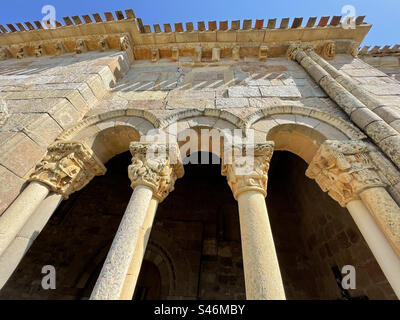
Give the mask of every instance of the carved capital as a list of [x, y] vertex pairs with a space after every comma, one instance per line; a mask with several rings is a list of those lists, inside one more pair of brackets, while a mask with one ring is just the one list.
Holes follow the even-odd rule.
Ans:
[[360, 199], [359, 194], [366, 189], [385, 186], [379, 176], [376, 168], [369, 155], [369, 151], [366, 144], [360, 141], [343, 141], [327, 140], [321, 146], [314, 157], [306, 171], [306, 175], [310, 178], [315, 179], [318, 184], [324, 192], [326, 192], [343, 207], [350, 201]]
[[61, 194], [66, 199], [74, 192], [80, 190], [90, 182], [94, 176], [106, 174], [106, 169], [100, 160], [96, 157], [94, 153], [84, 142], [64, 141], [57, 141], [48, 147], [47, 154], [36, 167], [34, 173], [30, 176], [29, 181], [38, 181], [48, 185], [53, 192]]
[[286, 55], [290, 60], [296, 60], [296, 57], [298, 53], [302, 50], [301, 45], [300, 43], [292, 43], [287, 50]]
[[243, 145], [238, 147], [234, 147], [234, 153], [228, 164], [228, 159], [224, 159], [222, 166], [222, 175], [226, 176], [229, 185], [233, 193], [235, 199], [237, 200], [239, 195], [243, 192], [251, 190], [261, 192], [265, 197], [267, 194], [268, 172], [270, 160], [272, 156], [274, 147], [274, 142], [267, 142], [267, 143], [251, 145]]
[[139, 185], [144, 185], [150, 187], [153, 191], [153, 196], [161, 202], [167, 197], [170, 192], [174, 190], [174, 185], [176, 180], [184, 175], [183, 165], [181, 161], [179, 148], [177, 144], [159, 144], [140, 142], [132, 142], [130, 146], [130, 150], [132, 154], [132, 163], [128, 169], [128, 174], [131, 181], [131, 187], [134, 188]]

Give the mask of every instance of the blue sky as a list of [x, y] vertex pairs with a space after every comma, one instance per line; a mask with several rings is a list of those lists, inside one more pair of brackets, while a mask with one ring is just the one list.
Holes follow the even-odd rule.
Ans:
[[143, 0], [139, 1], [125, 0], [38, 0], [12, 0], [1, 2], [0, 24], [40, 20], [44, 16], [41, 12], [42, 7], [49, 4], [55, 6], [57, 20], [62, 21], [62, 17], [67, 16], [88, 14], [132, 8], [137, 16], [142, 18], [144, 24], [166, 23], [207, 21], [214, 20], [220, 21], [225, 20], [261, 19], [295, 17], [326, 16], [341, 15], [342, 6], [353, 5], [357, 15], [366, 15], [366, 22], [374, 25], [362, 45], [392, 45], [400, 42], [399, 26], [400, 0], [271, 0], [202, 0], [198, 1], [190, 0]]

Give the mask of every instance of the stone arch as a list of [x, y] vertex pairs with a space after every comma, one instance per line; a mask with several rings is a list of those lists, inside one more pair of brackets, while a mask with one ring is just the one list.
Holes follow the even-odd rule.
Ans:
[[[227, 111], [207, 108], [203, 110], [195, 109], [185, 110], [168, 116], [165, 120], [163, 130], [169, 137], [173, 139], [177, 138], [181, 151], [182, 156], [188, 156], [200, 151], [212, 153], [221, 158], [223, 143], [225, 137], [228, 131], [233, 133], [233, 129], [242, 132], [246, 125], [246, 121]], [[204, 133], [203, 129], [209, 130]], [[207, 135], [209, 136], [207, 141]]]
[[255, 130], [255, 137], [257, 142], [262, 142], [270, 140], [275, 142], [275, 150], [289, 151], [299, 156], [309, 164], [320, 145], [326, 140], [359, 140], [367, 138], [364, 134], [350, 123], [321, 111], [316, 109], [289, 105], [266, 108], [250, 115], [247, 119], [248, 127]]
[[159, 270], [161, 277], [162, 296], [166, 297], [171, 296], [184, 297], [190, 296], [190, 292], [193, 292], [193, 288], [189, 288], [190, 278], [194, 272], [187, 258], [183, 252], [176, 244], [172, 237], [165, 231], [157, 227], [157, 224], [152, 232], [152, 237], [147, 246], [144, 259], [153, 263]]
[[242, 128], [246, 126], [246, 121], [231, 113], [225, 110], [216, 109], [212, 108], [206, 108], [204, 109], [189, 109], [178, 112], [170, 115], [164, 119], [160, 128], [164, 129], [171, 125], [171, 124], [179, 122], [187, 119], [200, 117], [209, 118], [214, 118], [218, 120], [224, 120], [232, 125], [237, 128]]
[[129, 143], [132, 141], [139, 141], [142, 136], [147, 134], [149, 131], [160, 127], [160, 120], [148, 111], [136, 109], [123, 109], [103, 113], [89, 117], [81, 121], [72, 127], [64, 131], [58, 138], [58, 140], [70, 140], [84, 142], [93, 150], [100, 160], [104, 163], [116, 155], [129, 150]]

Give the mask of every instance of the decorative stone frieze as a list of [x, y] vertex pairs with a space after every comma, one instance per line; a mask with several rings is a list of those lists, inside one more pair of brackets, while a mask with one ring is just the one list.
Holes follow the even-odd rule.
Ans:
[[176, 180], [184, 175], [183, 165], [181, 161], [179, 147], [175, 144], [159, 144], [140, 142], [132, 142], [130, 146], [130, 150], [132, 154], [132, 163], [128, 169], [128, 174], [131, 181], [131, 187], [134, 188], [139, 185], [149, 186], [153, 191], [153, 196], [161, 202], [167, 197], [170, 192], [174, 190], [174, 185]]
[[262, 144], [234, 146], [232, 159], [229, 159], [225, 158], [222, 165], [222, 170], [221, 174], [225, 176], [236, 200], [241, 193], [245, 191], [252, 190], [261, 192], [266, 198], [267, 192], [268, 172], [270, 160], [272, 156], [275, 143], [270, 141]]
[[96, 176], [105, 174], [106, 169], [100, 160], [96, 156], [92, 150], [84, 142], [66, 141], [57, 141], [48, 147], [47, 154], [36, 167], [34, 172], [30, 176], [29, 181], [38, 181], [47, 185], [53, 192], [61, 194], [67, 200], [69, 195], [76, 191], [80, 190], [85, 186]]
[[315, 179], [318, 184], [324, 192], [326, 192], [343, 207], [350, 201], [360, 199], [359, 194], [367, 189], [377, 187], [386, 186], [379, 177], [377, 170], [369, 156], [369, 151], [366, 144], [360, 141], [341, 141], [327, 140], [320, 147], [306, 171], [306, 175], [310, 178]]

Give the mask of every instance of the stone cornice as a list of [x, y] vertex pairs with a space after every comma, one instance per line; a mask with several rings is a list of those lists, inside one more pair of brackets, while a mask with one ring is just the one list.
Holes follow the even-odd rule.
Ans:
[[154, 33], [149, 26], [143, 25], [140, 18], [136, 18], [132, 10], [125, 10], [125, 17], [121, 11], [116, 11], [116, 19], [110, 12], [105, 14], [107, 21], [103, 21], [99, 14], [93, 14], [95, 22], [87, 15], [83, 15], [83, 20], [78, 16], [64, 18], [66, 26], [58, 22], [56, 28], [44, 29], [38, 21], [34, 23], [42, 29], [35, 29], [32, 23], [16, 24], [20, 31], [13, 25], [8, 25], [9, 31], [4, 26], [0, 26], [0, 58], [4, 58], [31, 56], [39, 56], [43, 54], [56, 54], [61, 51], [70, 52], [75, 51], [79, 53], [81, 47], [85, 50], [97, 50], [116, 49], [121, 50], [122, 42], [111, 40], [115, 37], [126, 35], [130, 41], [136, 59], [147, 59], [155, 61], [160, 58], [169, 58], [176, 60], [181, 56], [191, 56], [197, 59], [206, 59], [257, 57], [263, 60], [269, 57], [283, 56], [291, 41], [311, 42], [318, 46], [322, 42], [335, 41], [337, 53], [348, 53], [350, 45], [355, 43], [360, 44], [372, 25], [363, 22], [363, 17], [357, 17], [354, 29], [344, 29], [340, 24], [340, 17], [333, 17], [329, 23], [329, 17], [322, 17], [316, 26], [316, 18], [310, 18], [305, 26], [301, 26], [303, 18], [295, 18], [290, 26], [288, 18], [283, 19], [278, 28], [276, 19], [270, 19], [265, 27], [264, 20], [257, 20], [253, 26], [252, 20], [232, 21], [230, 28], [227, 21], [220, 22], [218, 28], [216, 20], [209, 22], [207, 28], [205, 22], [199, 22], [195, 31], [192, 23], [186, 23], [186, 31], [181, 23], [176, 23], [174, 32], [169, 24], [165, 24], [163, 33], [159, 25], [154, 25]]

